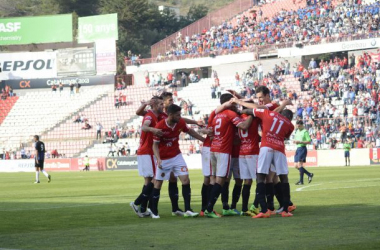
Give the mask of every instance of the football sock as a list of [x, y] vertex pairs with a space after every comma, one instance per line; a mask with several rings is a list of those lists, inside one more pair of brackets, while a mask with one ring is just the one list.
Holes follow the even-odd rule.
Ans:
[[274, 187], [275, 195], [280, 207], [283, 207], [283, 203], [282, 190], [281, 184], [279, 181], [278, 183], [274, 185]]
[[221, 198], [223, 206], [223, 209], [226, 210], [230, 209], [228, 202], [229, 198], [229, 182], [225, 182], [222, 188], [221, 193]]
[[207, 206], [210, 201], [211, 201], [211, 196], [214, 185], [210, 184], [208, 187], [208, 195], [206, 208], [207, 210]]
[[39, 171], [36, 171], [36, 182], [40, 181], [39, 180]]
[[207, 211], [211, 213], [213, 211], [214, 207], [215, 204], [218, 199], [222, 189], [222, 186], [220, 184], [216, 183], [215, 183], [212, 190], [210, 198], [210, 200], [207, 207]]
[[288, 208], [290, 201], [290, 187], [289, 183], [281, 183], [283, 195], [283, 208], [285, 212], [288, 212]]
[[248, 204], [250, 195], [251, 185], [245, 185], [247, 184], [243, 185], [242, 194], [242, 211], [244, 212], [248, 211]]
[[259, 207], [259, 203], [257, 197], [257, 188], [256, 186], [255, 194], [255, 198], [253, 204], [257, 209]]
[[274, 184], [272, 183], [267, 183], [265, 184], [266, 196], [267, 205], [268, 209], [269, 209], [273, 211], [274, 209]]
[[46, 177], [48, 178], [49, 175], [48, 174], [45, 170], [41, 170], [41, 171], [45, 176]]
[[308, 176], [310, 176], [310, 174], [304, 167], [300, 167], [302, 168], [304, 173]]
[[152, 199], [151, 210], [154, 215], [158, 215], [158, 204], [160, 196], [160, 189], [153, 188], [152, 195]]
[[345, 158], [345, 164], [347, 167], [347, 158]]
[[208, 198], [208, 191], [209, 185], [207, 185], [203, 184], [202, 187], [201, 192], [202, 206], [201, 204], [202, 209], [200, 210], [204, 211], [205, 211], [205, 210], [207, 206]]
[[234, 188], [232, 194], [232, 200], [231, 209], [236, 209], [236, 205], [238, 202], [239, 201], [242, 189], [242, 186], [240, 186], [236, 184], [235, 183]]
[[187, 211], [191, 210], [191, 205], [190, 207], [191, 199], [191, 191], [190, 184], [186, 184], [188, 185], [182, 185], [182, 193], [184, 200], [185, 207], [185, 211]]
[[[142, 193], [143, 197], [142, 201], [141, 202], [141, 212], [145, 212], [146, 210], [148, 201], [151, 196], [153, 188], [154, 188], [154, 184], [151, 182], [149, 182], [148, 185], [145, 186]], [[135, 204], [137, 205], [136, 202]]]
[[300, 177], [300, 182], [303, 183], [304, 175], [304, 169], [302, 166], [300, 169], [299, 167]]
[[143, 195], [145, 188], [146, 190], [146, 185], [143, 185], [143, 186], [142, 190], [140, 194], [136, 199], [134, 202], [134, 204], [138, 206], [139, 205], [141, 205], [143, 199]]
[[172, 204], [172, 211], [174, 212], [179, 210], [178, 201], [179, 200], [178, 193], [178, 189], [177, 182], [169, 182], [168, 190], [170, 199]]
[[266, 213], [267, 211], [267, 205], [265, 197], [265, 183], [258, 183], [257, 185], [256, 194], [259, 205], [260, 203], [261, 208], [261, 212]]
[[350, 158], [348, 158], [348, 164], [350, 167]]

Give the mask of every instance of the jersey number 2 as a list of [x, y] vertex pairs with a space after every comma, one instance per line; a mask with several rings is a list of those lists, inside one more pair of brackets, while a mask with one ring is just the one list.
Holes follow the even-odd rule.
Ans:
[[216, 123], [214, 131], [215, 131], [215, 135], [220, 135], [220, 131], [217, 130], [220, 128], [221, 128], [221, 124], [222, 122], [221, 118], [218, 118], [215, 123]]
[[[273, 131], [276, 125], [278, 120], [277, 118], [273, 118], [273, 122], [271, 128], [270, 127], [270, 132], [274, 132]], [[279, 133], [284, 122], [281, 120], [279, 121], [279, 125], [275, 133], [276, 134], [278, 134]]]

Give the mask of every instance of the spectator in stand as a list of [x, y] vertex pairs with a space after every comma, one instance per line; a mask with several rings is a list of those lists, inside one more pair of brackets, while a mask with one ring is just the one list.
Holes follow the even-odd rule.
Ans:
[[195, 150], [196, 154], [200, 154], [200, 145], [198, 141], [196, 141], [195, 148]]
[[113, 158], [114, 156], [114, 155], [116, 151], [115, 152], [115, 147], [114, 143], [111, 142], [111, 143], [109, 147], [109, 151], [107, 155], [108, 158], [110, 155], [110, 153]]
[[74, 94], [74, 85], [72, 81], [69, 86], [70, 90], [70, 95]]
[[26, 159], [25, 149], [23, 148], [22, 147], [20, 151], [21, 159]]
[[102, 136], [101, 137], [101, 132], [103, 128], [103, 127], [100, 122], [97, 122], [96, 125], [96, 132], [97, 130], [96, 140], [100, 140]]
[[189, 149], [189, 154], [193, 154], [194, 152], [194, 146], [192, 142], [190, 142]]
[[185, 73], [186, 72], [182, 72], [181, 79], [182, 87], [186, 87], [187, 86], [187, 82], [186, 79], [187, 81], [187, 77]]
[[53, 93], [56, 93], [57, 87], [54, 82], [53, 85], [51, 87]]
[[132, 155], [131, 154], [130, 146], [129, 145], [127, 141], [126, 143], [126, 151], [128, 156]]
[[54, 149], [51, 153], [52, 158], [58, 158], [59, 155], [57, 149]]
[[62, 82], [60, 82], [59, 86], [60, 96], [63, 90], [63, 86]]
[[81, 84], [77, 82], [75, 85], [77, 95], [80, 91], [81, 85]]
[[315, 60], [313, 59], [315, 58], [311, 58], [311, 61], [309, 63], [309, 69], [316, 69], [317, 68], [317, 64]]
[[51, 157], [51, 155], [49, 151], [46, 151], [45, 156], [46, 159], [50, 159]]
[[87, 120], [86, 122], [85, 120], [85, 123], [83, 127], [80, 129], [87, 130], [88, 130], [92, 128], [92, 127]]

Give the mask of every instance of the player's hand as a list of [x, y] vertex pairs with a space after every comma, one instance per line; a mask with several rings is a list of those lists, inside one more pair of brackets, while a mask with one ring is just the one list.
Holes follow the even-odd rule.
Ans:
[[202, 121], [197, 121], [197, 125], [202, 128], [205, 127], [205, 126]]
[[162, 160], [161, 159], [157, 159], [157, 164], [158, 168], [162, 170]]
[[36, 160], [36, 164], [39, 164], [39, 162], [40, 161]]
[[152, 128], [153, 131], [151, 132], [156, 136], [160, 137], [164, 134], [163, 133], [161, 129]]
[[293, 105], [292, 101], [289, 99], [285, 100], [284, 99], [284, 103], [287, 107], [289, 105]]

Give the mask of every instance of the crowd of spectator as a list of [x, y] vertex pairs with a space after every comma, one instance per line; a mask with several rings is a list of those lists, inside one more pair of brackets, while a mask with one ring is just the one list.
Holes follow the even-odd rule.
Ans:
[[292, 46], [296, 44], [318, 44], [322, 42], [330, 42], [357, 39], [368, 37], [377, 37], [379, 32], [379, 15], [380, 1], [366, 4], [359, 0], [348, 0], [338, 1], [337, 5], [333, 6], [332, 1], [324, 0], [309, 0], [306, 7], [295, 10], [282, 10], [274, 15], [270, 18], [264, 17], [261, 8], [257, 11], [252, 11], [244, 15], [239, 15], [235, 17], [236, 22], [235, 26], [232, 21], [226, 21], [218, 26], [213, 26], [209, 30], [205, 29], [200, 33], [189, 36], [183, 36], [180, 32], [171, 45], [171, 49], [164, 55], [159, 54], [156, 61], [169, 60], [175, 57], [187, 56], [214, 55], [226, 53], [230, 53], [234, 51], [256, 51], [256, 46], [275, 44], [279, 46]]

